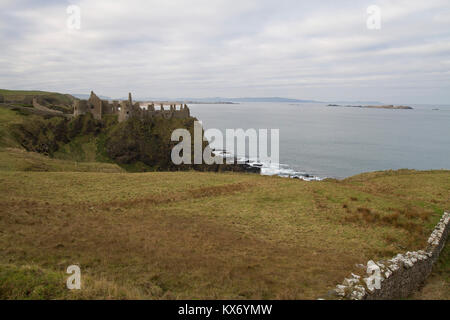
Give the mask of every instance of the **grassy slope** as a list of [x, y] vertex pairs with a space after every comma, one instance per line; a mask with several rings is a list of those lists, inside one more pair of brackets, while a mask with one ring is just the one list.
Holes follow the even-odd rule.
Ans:
[[0, 108], [0, 148], [5, 147], [19, 147], [19, 145], [11, 134], [11, 130], [8, 128], [12, 125], [22, 123], [24, 117], [11, 110], [4, 108]]
[[70, 105], [74, 99], [71, 95], [67, 94], [63, 94], [54, 92], [39, 91], [33, 90], [12, 90], [0, 89], [0, 95], [3, 95], [4, 97], [15, 96], [13, 97], [28, 96], [44, 96], [53, 98], [62, 104], [66, 105]]
[[77, 137], [54, 153], [53, 157], [57, 159], [70, 160], [80, 161], [85, 162], [93, 162], [97, 161], [98, 156], [97, 143], [97, 138], [89, 135]]
[[99, 156], [95, 154], [95, 141], [88, 136], [78, 139], [72, 143], [65, 146], [60, 150], [55, 158], [50, 158], [40, 154], [24, 151], [11, 134], [11, 125], [22, 123], [26, 116], [20, 114], [12, 110], [0, 107], [0, 170], [5, 171], [61, 171], [84, 172], [122, 172], [123, 170], [118, 165], [110, 163], [98, 162]]
[[9, 148], [5, 149], [0, 149], [0, 170], [5, 171], [34, 171], [57, 172], [63, 171], [80, 172], [124, 172], [118, 165], [114, 164], [94, 162], [77, 162], [68, 160], [54, 159], [48, 157], [37, 153], [29, 152], [16, 148]]
[[[24, 268], [37, 268], [53, 279], [54, 272], [64, 277], [63, 271], [69, 264], [80, 264], [84, 276], [90, 279], [81, 293], [68, 293], [64, 290], [52, 297], [63, 298], [123, 297], [130, 298], [314, 298], [326, 292], [348, 275], [356, 263], [387, 257], [399, 252], [421, 248], [443, 208], [449, 208], [450, 171], [415, 172], [405, 171], [363, 175], [349, 180], [312, 183], [281, 178], [242, 174], [223, 174], [188, 172], [170, 173], [133, 173], [7, 172], [0, 172], [1, 187], [0, 192], [0, 262], [5, 270], [13, 269], [22, 277]], [[11, 285], [3, 283], [0, 288], [3, 297], [13, 296], [10, 291]]]
[[27, 107], [31, 107], [31, 98], [38, 96], [43, 104], [50, 109], [52, 109], [66, 113], [71, 114], [73, 110], [72, 104], [75, 98], [68, 94], [64, 94], [53, 92], [39, 91], [17, 90], [10, 90], [0, 89], [0, 96], [5, 97], [5, 100], [9, 100], [19, 102], [25, 102], [26, 97], [28, 102], [26, 104], [20, 103], [13, 103], [16, 105]]

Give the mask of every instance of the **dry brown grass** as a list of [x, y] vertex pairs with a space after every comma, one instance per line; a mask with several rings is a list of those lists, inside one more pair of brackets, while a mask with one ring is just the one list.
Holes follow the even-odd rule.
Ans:
[[[187, 172], [130, 174], [122, 173], [42, 172], [0, 172], [0, 269], [12, 265], [20, 276], [21, 266], [32, 265], [63, 277], [68, 265], [79, 264], [87, 283], [81, 294], [64, 291], [52, 298], [140, 298], [163, 299], [202, 298], [286, 299], [317, 298], [336, 285], [353, 270], [356, 263], [388, 257], [397, 252], [421, 248], [432, 227], [445, 207], [449, 207], [450, 174], [447, 170], [421, 174], [380, 174], [363, 178], [313, 183], [287, 179], [244, 174], [226, 174]], [[391, 191], [384, 194], [379, 184], [393, 184], [401, 197]]]
[[63, 171], [78, 172], [106, 172], [111, 173], [124, 172], [124, 170], [117, 165], [110, 163], [88, 162], [77, 162], [65, 160], [50, 158], [41, 154], [32, 152], [28, 152], [22, 149], [16, 148], [0, 148], [0, 171], [30, 171], [34, 172], [38, 171], [45, 172], [59, 172]]

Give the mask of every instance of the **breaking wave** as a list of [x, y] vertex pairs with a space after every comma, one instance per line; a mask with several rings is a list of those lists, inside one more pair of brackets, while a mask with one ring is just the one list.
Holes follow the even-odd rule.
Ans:
[[213, 150], [214, 155], [222, 157], [225, 159], [230, 158], [234, 158], [238, 164], [246, 164], [253, 167], [257, 167], [261, 169], [261, 175], [266, 175], [270, 176], [275, 175], [286, 178], [301, 179], [307, 181], [320, 181], [326, 178], [320, 177], [301, 171], [297, 171], [293, 169], [287, 164], [282, 164], [260, 161], [259, 159], [242, 157], [236, 157], [231, 153], [225, 150], [217, 149]]

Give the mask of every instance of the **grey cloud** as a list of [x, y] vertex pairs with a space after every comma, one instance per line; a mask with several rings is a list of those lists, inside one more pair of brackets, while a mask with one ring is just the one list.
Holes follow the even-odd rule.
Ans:
[[[450, 22], [446, 17], [450, 16], [450, 6], [447, 1], [322, 1], [318, 4], [308, 1], [205, 1], [137, 1], [87, 1], [73, 1], [82, 8], [81, 30], [70, 32], [66, 27], [66, 8], [69, 2], [53, 1], [36, 2], [18, 1], [5, 1], [0, 6], [0, 39], [5, 45], [0, 53], [0, 87], [51, 90], [65, 92], [86, 92], [91, 89], [108, 96], [124, 96], [129, 89], [139, 96], [195, 96], [199, 97], [222, 96], [279, 96], [323, 100], [380, 100], [393, 103], [450, 103]], [[382, 30], [367, 30], [365, 23], [367, 5], [378, 4], [382, 10]]]

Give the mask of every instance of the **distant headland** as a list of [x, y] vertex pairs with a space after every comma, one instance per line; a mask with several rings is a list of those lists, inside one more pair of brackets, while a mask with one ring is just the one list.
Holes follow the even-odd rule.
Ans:
[[412, 107], [408, 106], [398, 105], [400, 106], [388, 105], [347, 105], [329, 104], [326, 106], [335, 107], [345, 107], [362, 108], [381, 109], [413, 109]]

